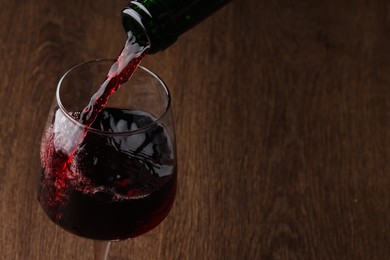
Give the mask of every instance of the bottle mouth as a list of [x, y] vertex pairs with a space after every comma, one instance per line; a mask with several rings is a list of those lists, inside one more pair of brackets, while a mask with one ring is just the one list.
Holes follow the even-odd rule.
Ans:
[[123, 26], [128, 36], [131, 33], [136, 38], [138, 43], [143, 46], [147, 46], [151, 47], [151, 41], [148, 35], [142, 20], [141, 16], [137, 12], [130, 8], [125, 8], [122, 13], [122, 20]]
[[171, 19], [167, 12], [161, 12], [161, 7], [153, 1], [147, 7], [139, 2], [131, 1], [128, 7], [122, 10], [122, 24], [127, 34], [130, 30], [134, 36], [143, 41], [149, 46], [147, 53], [152, 54], [165, 49], [174, 43], [178, 39], [177, 27]]

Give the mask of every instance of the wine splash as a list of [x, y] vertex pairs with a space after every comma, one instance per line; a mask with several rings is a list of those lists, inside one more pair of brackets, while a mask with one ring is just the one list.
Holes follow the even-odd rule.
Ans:
[[[68, 121], [60, 109], [55, 112], [51, 131], [45, 133], [41, 147], [41, 163], [44, 169], [50, 170], [42, 175], [53, 179], [52, 193], [52, 198], [48, 204], [57, 205], [65, 203], [67, 200], [66, 196], [69, 184], [69, 180], [73, 180], [73, 182], [81, 181], [80, 176], [75, 176], [75, 172], [71, 169], [78, 146], [84, 141], [88, 132], [85, 128], [81, 128]], [[125, 45], [119, 56], [111, 66], [105, 80], [101, 85], [96, 93], [91, 97], [88, 105], [81, 112], [72, 112], [71, 116], [87, 127], [91, 126], [107, 104], [109, 97], [115, 93], [120, 88], [122, 84], [128, 81], [137, 69], [149, 46], [139, 43], [130, 30]], [[54, 156], [55, 161], [51, 160]]]

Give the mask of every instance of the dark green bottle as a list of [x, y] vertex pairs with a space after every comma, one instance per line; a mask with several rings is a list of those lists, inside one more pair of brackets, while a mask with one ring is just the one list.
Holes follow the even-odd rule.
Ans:
[[127, 33], [131, 31], [138, 41], [151, 45], [147, 53], [154, 53], [165, 49], [171, 45], [177, 40], [178, 36], [187, 31], [202, 21], [214, 12], [229, 2], [231, 0], [136, 0], [129, 3], [128, 7], [123, 10], [123, 25]]

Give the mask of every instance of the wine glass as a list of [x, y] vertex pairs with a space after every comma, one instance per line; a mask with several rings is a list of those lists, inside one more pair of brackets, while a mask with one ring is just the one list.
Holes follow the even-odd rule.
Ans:
[[38, 199], [45, 212], [53, 222], [62, 228], [76, 235], [94, 240], [95, 259], [106, 259], [110, 242], [132, 238], [141, 235], [157, 226], [168, 214], [173, 204], [176, 191], [176, 146], [170, 93], [163, 81], [148, 69], [139, 66], [132, 78], [110, 97], [106, 107], [100, 113], [91, 126], [80, 124], [77, 117], [104, 80], [114, 60], [94, 60], [77, 66], [67, 71], [58, 84], [55, 98], [49, 114], [41, 145], [41, 159], [42, 171], [38, 193]]

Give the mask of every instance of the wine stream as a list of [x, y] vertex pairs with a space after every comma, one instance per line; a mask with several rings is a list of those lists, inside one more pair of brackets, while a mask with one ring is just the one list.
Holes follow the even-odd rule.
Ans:
[[111, 67], [109, 71], [106, 79], [101, 85], [97, 92], [92, 96], [88, 105], [83, 110], [78, 121], [86, 126], [90, 126], [93, 123], [97, 116], [107, 103], [109, 98], [115, 91], [119, 89], [121, 85], [129, 80], [136, 70], [145, 54], [145, 51], [150, 47], [140, 45], [134, 35], [129, 31], [127, 40], [125, 46], [117, 59]]

